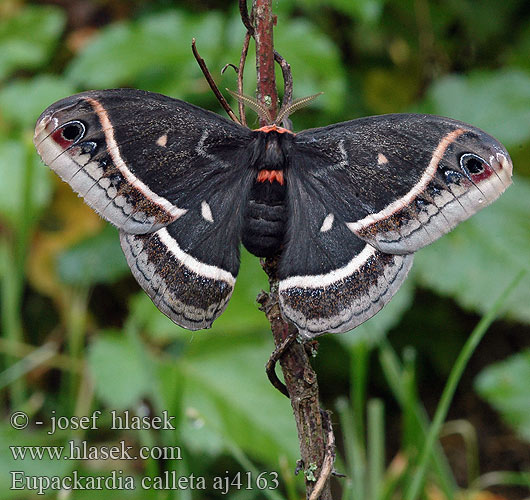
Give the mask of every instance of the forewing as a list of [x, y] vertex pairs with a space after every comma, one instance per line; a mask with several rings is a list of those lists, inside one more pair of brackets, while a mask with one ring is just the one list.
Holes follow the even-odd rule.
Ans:
[[285, 246], [280, 263], [279, 298], [283, 314], [297, 326], [300, 334], [307, 339], [315, 337], [326, 332], [341, 333], [354, 328], [374, 315], [390, 300], [405, 278], [412, 264], [413, 255], [394, 255], [384, 253], [359, 238], [349, 230], [344, 219], [330, 208], [334, 204], [329, 202], [330, 191], [323, 190], [321, 184], [304, 175], [304, 170], [312, 161], [307, 157], [305, 162], [290, 169], [288, 178], [288, 206], [290, 219]]
[[86, 92], [59, 101], [44, 111], [37, 122], [34, 140], [36, 147], [44, 162], [74, 189], [97, 212], [120, 229], [129, 233], [140, 234], [155, 231], [170, 224], [186, 213], [197, 198], [203, 199], [213, 184], [243, 163], [238, 161], [250, 139], [250, 131], [215, 114], [181, 101], [157, 94], [131, 89]]
[[411, 253], [430, 243], [453, 228], [460, 222], [495, 200], [511, 182], [512, 166], [509, 155], [500, 143], [482, 131], [459, 121], [430, 115], [396, 114], [361, 119], [299, 133], [296, 137], [297, 153], [307, 176], [313, 184], [318, 185], [331, 213], [342, 218], [352, 232], [381, 251], [396, 254]]

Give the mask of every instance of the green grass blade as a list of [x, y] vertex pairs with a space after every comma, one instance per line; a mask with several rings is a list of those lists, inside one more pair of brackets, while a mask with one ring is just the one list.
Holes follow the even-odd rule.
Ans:
[[467, 364], [472, 354], [490, 326], [497, 316], [500, 310], [508, 297], [518, 284], [526, 273], [526, 270], [522, 270], [514, 279], [475, 328], [462, 349], [452, 369], [442, 395], [420, 456], [418, 468], [414, 475], [411, 485], [406, 491], [404, 496], [404, 500], [415, 500], [417, 499], [426, 474], [427, 465], [433, 449], [434, 445], [446, 416], [458, 383]]
[[369, 351], [365, 343], [361, 342], [352, 347], [350, 351], [350, 390], [353, 407], [354, 420], [357, 443], [364, 449], [365, 431], [364, 414], [366, 407], [366, 395], [368, 379], [368, 373]]
[[57, 354], [58, 346], [52, 342], [48, 342], [17, 362], [11, 365], [0, 374], [0, 390], [13, 383], [37, 367], [44, 364]]
[[501, 485], [508, 486], [518, 486], [526, 488], [530, 491], [530, 472], [522, 471], [524, 472], [508, 471], [492, 471], [481, 476], [472, 484], [471, 489], [483, 490], [492, 486], [497, 486]]
[[366, 474], [365, 452], [357, 438], [357, 434], [355, 424], [355, 416], [346, 399], [340, 399], [337, 403], [336, 407], [338, 412], [344, 440], [346, 459], [348, 467], [347, 474], [351, 481], [351, 487], [345, 496], [345, 500], [366, 500], [365, 492]]
[[384, 409], [383, 402], [378, 399], [373, 399], [368, 402], [367, 413], [367, 451], [368, 473], [368, 484], [369, 492], [368, 499], [373, 500], [379, 499], [384, 479], [385, 459], [385, 439], [384, 416]]
[[[245, 471], [252, 473], [254, 480], [259, 476], [260, 472], [253, 464], [251, 461], [239, 446], [235, 443], [227, 439], [225, 440], [225, 444], [232, 457], [242, 466]], [[269, 487], [264, 488], [260, 491], [268, 500], [284, 500], [281, 494], [274, 489], [269, 489]], [[280, 480], [280, 477], [277, 478]]]
[[416, 411], [419, 402], [415, 369], [416, 357], [416, 351], [411, 347], [406, 347], [403, 352], [403, 368], [401, 377], [404, 396], [403, 405], [403, 417], [402, 421], [403, 445], [404, 450], [410, 459], [416, 458], [414, 452], [417, 448], [418, 437], [417, 434], [418, 424], [417, 426]]
[[[385, 340], [381, 343], [379, 355], [381, 365], [387, 381], [394, 395], [404, 412], [408, 408], [412, 409], [415, 426], [420, 432], [418, 439], [424, 440], [427, 433], [429, 422], [427, 414], [420, 401], [416, 399], [413, 405], [410, 400], [411, 396], [410, 390], [407, 394], [406, 381], [407, 377], [399, 359], [388, 342], [389, 341]], [[455, 481], [448, 463], [439, 444], [435, 442], [435, 446], [431, 457], [439, 484], [447, 498], [453, 498], [457, 489], [457, 485]]]

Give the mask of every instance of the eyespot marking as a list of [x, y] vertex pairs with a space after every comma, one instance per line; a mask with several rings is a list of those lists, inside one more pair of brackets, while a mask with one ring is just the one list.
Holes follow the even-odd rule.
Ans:
[[[494, 171], [491, 165], [483, 158], [473, 153], [465, 153], [460, 156], [459, 163], [464, 173], [475, 182], [479, 182], [492, 176]], [[500, 162], [498, 166], [502, 168]]]
[[84, 137], [86, 132], [86, 127], [82, 122], [77, 120], [73, 120], [64, 124], [53, 132], [51, 136], [54, 142], [55, 142], [60, 146], [65, 149], [76, 143]]
[[472, 175], [481, 174], [484, 170], [484, 165], [486, 161], [477, 155], [471, 153], [467, 153], [460, 156], [460, 165], [462, 169]]

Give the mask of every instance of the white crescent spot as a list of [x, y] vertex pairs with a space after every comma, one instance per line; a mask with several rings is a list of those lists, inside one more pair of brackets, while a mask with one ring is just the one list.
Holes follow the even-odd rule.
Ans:
[[214, 221], [211, 209], [209, 205], [206, 201], [202, 201], [201, 206], [201, 216], [207, 221], [211, 223], [215, 222]]
[[329, 213], [325, 218], [320, 229], [320, 232], [325, 232], [329, 231], [332, 227], [334, 220], [334, 215], [333, 213]]
[[350, 276], [355, 272], [369, 259], [377, 253], [376, 247], [366, 244], [362, 251], [357, 255], [347, 264], [341, 268], [332, 271], [326, 274], [317, 275], [295, 276], [289, 277], [280, 281], [279, 286], [279, 291], [281, 292], [290, 288], [323, 288], [340, 281]]
[[177, 242], [168, 232], [166, 228], [161, 228], [156, 234], [160, 240], [173, 255], [177, 261], [181, 263], [197, 274], [206, 278], [224, 281], [232, 287], [235, 283], [235, 278], [230, 272], [216, 266], [207, 264], [199, 261], [189, 254], [185, 253], [179, 246]]

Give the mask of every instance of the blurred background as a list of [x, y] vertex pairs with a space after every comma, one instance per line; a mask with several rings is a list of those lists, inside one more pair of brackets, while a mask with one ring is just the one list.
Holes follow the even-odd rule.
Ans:
[[[101, 220], [41, 163], [32, 145], [33, 127], [41, 111], [55, 100], [86, 89], [132, 87], [163, 93], [223, 114], [190, 51], [192, 36], [220, 88], [237, 89], [235, 71], [219, 72], [226, 63], [238, 63], [244, 32], [234, 0], [52, 0], [46, 1], [2, 0], [0, 4], [0, 489], [2, 500], [38, 498], [34, 492], [10, 490], [13, 469], [32, 475], [110, 475], [114, 469], [136, 478], [159, 476], [165, 470], [206, 477], [208, 489], [109, 491], [48, 492], [48, 498], [212, 499], [225, 497], [212, 488], [212, 477], [277, 471], [279, 489], [230, 487], [230, 499], [303, 498], [303, 479], [293, 474], [299, 450], [290, 403], [268, 383], [263, 368], [274, 346], [265, 316], [257, 309], [255, 297], [268, 284], [257, 259], [244, 252], [234, 297], [212, 330], [193, 333], [180, 329], [159, 313], [131, 276], [120, 249], [116, 230]], [[349, 475], [334, 485], [338, 499], [398, 498], [412, 476], [428, 418], [432, 416], [453, 363], [472, 330], [521, 270], [530, 267], [530, 5], [527, 0], [448, 0], [283, 0], [272, 3], [278, 17], [274, 46], [292, 66], [295, 98], [325, 92], [318, 100], [292, 116], [295, 131], [368, 115], [396, 112], [426, 112], [458, 118], [486, 130], [505, 144], [514, 162], [514, 185], [495, 203], [417, 255], [410, 278], [385, 310], [351, 333], [322, 337], [313, 363], [318, 374], [323, 406], [332, 410], [339, 445], [337, 469]], [[530, 438], [530, 276], [526, 275], [510, 296], [467, 367], [430, 466], [421, 498], [523, 499], [529, 494]], [[130, 461], [13, 460], [8, 445], [61, 446], [73, 438], [93, 445], [180, 446], [182, 459]], [[14, 431], [8, 421], [13, 411], [24, 411], [32, 421], [49, 422], [52, 415], [89, 415], [102, 410], [98, 431], [63, 430], [51, 435], [40, 425]], [[110, 410], [142, 416], [167, 412], [175, 417], [175, 432], [110, 430]], [[245, 72], [245, 92], [251, 96], [256, 88], [252, 47]], [[250, 127], [258, 127], [256, 116], [248, 114]]]

